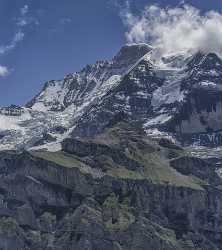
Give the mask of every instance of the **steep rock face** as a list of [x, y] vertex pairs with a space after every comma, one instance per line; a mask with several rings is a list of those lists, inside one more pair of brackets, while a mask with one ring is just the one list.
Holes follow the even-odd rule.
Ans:
[[168, 121], [165, 128], [162, 128], [177, 134], [176, 135], [184, 145], [196, 144], [197, 145], [210, 146], [221, 145], [221, 138], [220, 134], [221, 128], [221, 111], [222, 101], [221, 97], [222, 89], [221, 81], [222, 75], [222, 61], [217, 55], [212, 53], [205, 55], [199, 53], [192, 58], [187, 65], [186, 76], [181, 81], [181, 90], [186, 93], [184, 100], [179, 106], [173, 118]]
[[221, 100], [221, 96], [222, 60], [214, 53], [206, 54], [198, 53], [193, 56], [188, 57], [180, 56], [173, 56], [162, 59], [166, 66], [158, 66], [151, 56], [147, 55], [132, 68], [129, 72], [120, 82], [117, 87], [109, 91], [103, 100], [90, 108], [78, 121], [73, 131], [73, 136], [89, 136], [101, 132], [109, 122], [121, 113], [130, 121], [137, 121], [144, 125], [147, 131], [152, 134], [156, 128], [162, 133], [169, 133], [184, 145], [215, 146], [221, 145]]
[[129, 69], [134, 66], [135, 63], [151, 50], [151, 47], [145, 44], [139, 44], [141, 45], [124, 46], [114, 58], [110, 61], [98, 61], [97, 63], [92, 65], [88, 65], [79, 72], [74, 74], [67, 75], [64, 80], [58, 81], [51, 81], [45, 84], [42, 92], [38, 95], [30, 102], [26, 105], [33, 109], [42, 110], [46, 110], [59, 111], [64, 109], [73, 103], [77, 108], [90, 101], [97, 96], [101, 97], [101, 93], [106, 92], [106, 88], [111, 88], [113, 83], [114, 85], [122, 75], [126, 74]]
[[[43, 249], [96, 249], [125, 250], [129, 249], [182, 250], [192, 250], [196, 249], [217, 250], [222, 249], [221, 230], [222, 210], [220, 181], [215, 177], [216, 182], [210, 181], [203, 176], [197, 174], [204, 164], [209, 168], [209, 173], [214, 179], [214, 169], [198, 159], [186, 160], [186, 152], [175, 147], [161, 147], [158, 142], [149, 139], [143, 131], [125, 124], [119, 124], [95, 138], [87, 139], [67, 139], [64, 143], [62, 152], [53, 153], [41, 151], [37, 151], [30, 153], [4, 152], [0, 153], [0, 240], [0, 246], [2, 250]], [[191, 161], [193, 165], [193, 172], [182, 173], [182, 169], [186, 169]], [[84, 153], [90, 146], [91, 150], [89, 154]], [[178, 171], [169, 165], [179, 166]], [[129, 169], [129, 160], [134, 167]]]
[[[80, 72], [68, 75], [62, 80], [58, 81], [50, 81], [46, 83], [42, 91], [31, 101], [27, 104], [25, 108], [21, 108], [22, 112], [18, 113], [18, 108], [4, 108], [0, 114], [0, 134], [1, 150], [14, 149], [28, 149], [38, 144], [40, 147], [45, 145], [52, 150], [56, 150], [60, 147], [60, 143], [68, 134], [72, 128], [76, 126], [77, 121], [94, 105], [104, 98], [110, 90], [118, 86], [123, 76], [127, 74], [130, 69], [134, 67], [140, 59], [151, 50], [151, 46], [144, 44], [136, 45], [124, 46], [117, 55], [110, 61], [98, 61], [96, 64], [87, 66]], [[57, 139], [54, 144], [44, 139], [46, 134]], [[7, 111], [11, 110], [18, 115], [15, 117], [13, 113]], [[58, 127], [63, 128], [58, 131]]]
[[121, 114], [128, 119], [134, 121], [139, 121], [142, 123], [148, 117], [152, 114], [152, 108], [151, 103], [152, 95], [153, 91], [159, 87], [162, 83], [162, 79], [157, 76], [153, 70], [153, 66], [149, 60], [143, 59], [123, 78], [117, 87], [109, 91], [105, 97], [98, 103], [90, 108], [80, 119], [72, 132], [73, 136], [91, 136], [99, 133], [103, 131], [106, 126], [114, 119]]

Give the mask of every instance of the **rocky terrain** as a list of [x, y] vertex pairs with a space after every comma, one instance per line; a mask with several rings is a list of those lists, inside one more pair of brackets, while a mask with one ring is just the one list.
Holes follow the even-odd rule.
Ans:
[[194, 157], [167, 139], [154, 140], [145, 135], [143, 129], [122, 122], [104, 130], [105, 132], [93, 138], [66, 139], [62, 144], [62, 151], [56, 152], [39, 151], [21, 152], [10, 151], [0, 153], [0, 250], [45, 249], [114, 249], [191, 250], [196, 249], [217, 250], [222, 249], [221, 235], [222, 225], [222, 181], [216, 173], [214, 166], [200, 159]]
[[183, 52], [159, 57], [157, 50], [146, 44], [125, 45], [111, 61], [99, 61], [95, 64], [86, 66], [82, 71], [65, 76], [63, 80], [47, 82], [41, 92], [23, 107], [14, 106], [0, 108], [0, 250], [69, 250], [73, 249], [98, 250], [104, 249], [111, 250], [222, 250], [222, 244], [222, 128], [222, 59], [214, 53], [193, 52]]

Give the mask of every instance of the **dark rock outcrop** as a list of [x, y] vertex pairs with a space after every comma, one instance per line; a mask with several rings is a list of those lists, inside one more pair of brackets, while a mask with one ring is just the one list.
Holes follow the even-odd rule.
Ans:
[[[148, 138], [143, 131], [125, 124], [121, 123], [94, 138], [68, 139], [63, 143], [63, 151], [53, 153], [41, 151], [27, 152], [1, 152], [0, 157], [0, 248], [4, 250], [35, 250], [90, 249], [95, 250], [104, 249], [117, 250], [140, 249], [171, 250], [192, 250], [196, 249], [217, 250], [222, 249], [221, 235], [222, 227], [222, 192], [220, 188], [222, 182], [208, 163], [198, 159], [189, 157], [186, 152], [171, 143], [162, 145]], [[207, 169], [206, 175], [203, 169]]]

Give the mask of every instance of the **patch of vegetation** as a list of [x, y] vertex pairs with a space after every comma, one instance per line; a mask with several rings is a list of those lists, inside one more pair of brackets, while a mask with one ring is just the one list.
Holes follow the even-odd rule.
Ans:
[[12, 236], [17, 233], [16, 232], [18, 225], [15, 219], [10, 217], [4, 217], [0, 218], [0, 234], [6, 235], [8, 236]]
[[169, 153], [171, 153], [171, 157], [180, 157], [187, 152], [182, 150], [164, 148], [159, 145], [158, 142], [152, 140], [140, 131], [131, 128], [127, 125], [122, 124], [120, 125], [106, 130], [103, 134], [91, 139], [82, 140], [83, 143], [91, 143], [101, 145], [107, 145], [114, 150], [118, 154], [119, 150], [124, 157], [128, 158], [135, 169], [129, 168], [129, 166], [118, 165], [123, 163], [117, 163], [114, 158], [115, 156], [120, 157], [120, 155], [109, 155], [104, 153], [100, 155], [90, 156], [92, 161], [97, 165], [91, 167], [89, 164], [82, 163], [81, 158], [74, 155], [66, 153], [62, 151], [54, 153], [50, 152], [33, 152], [34, 155], [62, 166], [70, 168], [79, 168], [82, 173], [90, 173], [101, 172], [101, 176], [108, 175], [115, 178], [139, 180], [147, 180], [154, 184], [169, 185], [181, 187], [185, 187], [198, 190], [203, 190], [202, 186], [203, 182], [197, 178], [190, 176], [183, 175], [171, 167], [169, 163]]
[[[149, 150], [144, 149], [144, 150], [139, 149], [137, 143], [132, 143], [132, 142], [128, 144], [128, 149], [124, 151], [128, 158], [138, 162], [143, 168], [141, 173], [140, 169], [140, 174], [143, 178], [148, 180], [154, 184], [170, 185], [182, 187], [186, 187], [194, 189], [203, 190], [200, 184], [203, 183], [198, 178], [194, 178], [187, 176], [181, 174], [174, 169], [170, 167], [168, 159], [165, 156], [161, 151], [161, 148], [156, 147], [155, 151], [150, 150], [150, 146], [151, 147], [155, 148], [155, 142], [152, 144], [149, 143], [148, 146]], [[185, 154], [182, 150], [180, 154]]]
[[129, 207], [127, 202], [121, 203], [119, 203], [118, 198], [114, 193], [113, 193], [106, 199], [103, 205], [103, 218], [105, 222], [105, 225], [108, 230], [115, 231], [123, 231], [127, 230], [130, 225], [135, 222], [135, 218], [132, 212], [130, 207]]
[[104, 175], [101, 170], [102, 169], [93, 168], [90, 166], [81, 161], [81, 159], [76, 156], [72, 154], [67, 153], [63, 151], [52, 152], [46, 151], [34, 151], [30, 153], [35, 157], [51, 162], [66, 168], [75, 168], [79, 170], [82, 174], [91, 174], [93, 177], [98, 178], [96, 177], [100, 178]]
[[44, 212], [40, 218], [40, 221], [43, 223], [47, 224], [48, 226], [53, 227], [56, 223], [57, 220], [56, 215], [52, 214], [48, 212], [45, 212], [45, 214]]
[[127, 179], [138, 180], [142, 180], [146, 179], [143, 175], [138, 172], [126, 169], [125, 167], [121, 166], [119, 168], [111, 169], [110, 168], [107, 172], [107, 174], [113, 177], [119, 178], [122, 179]]
[[117, 208], [119, 204], [118, 203], [118, 199], [114, 193], [113, 193], [104, 201], [103, 206], [104, 208], [111, 209], [115, 209]]
[[36, 157], [44, 159], [48, 161], [50, 161], [62, 166], [69, 168], [78, 167], [84, 165], [84, 164], [72, 155], [64, 152], [62, 151], [55, 152], [43, 151], [34, 151], [30, 153]]

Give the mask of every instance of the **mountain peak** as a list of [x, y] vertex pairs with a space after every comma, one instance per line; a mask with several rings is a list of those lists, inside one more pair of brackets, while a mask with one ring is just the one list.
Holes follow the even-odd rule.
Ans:
[[222, 66], [222, 61], [220, 57], [215, 53], [214, 52], [204, 53], [199, 51], [191, 57], [191, 59], [188, 64], [189, 67], [195, 67], [202, 68], [206, 70], [221, 68]]
[[[101, 132], [109, 124], [124, 119], [143, 123], [146, 130], [154, 128], [161, 129], [171, 133], [185, 133], [190, 130], [196, 133], [205, 132], [208, 127], [202, 124], [203, 120], [200, 114], [192, 116], [192, 127], [197, 119], [200, 124], [194, 128], [190, 129], [188, 122], [191, 115], [189, 111], [191, 106], [194, 111], [199, 111], [196, 106], [201, 106], [201, 111], [206, 109], [210, 112], [216, 109], [220, 110], [221, 94], [222, 61], [218, 55], [214, 53], [205, 54], [201, 51], [197, 53], [185, 52], [172, 53], [162, 56], [161, 51], [146, 44], [129, 44], [123, 46], [114, 58], [109, 61], [98, 61], [94, 64], [88, 65], [80, 71], [67, 75], [64, 79], [57, 81], [48, 81], [41, 92], [30, 102], [26, 106], [25, 112], [9, 112], [9, 114], [23, 114], [19, 117], [7, 117], [8, 111], [3, 110], [1, 124], [9, 124], [13, 118], [15, 132], [11, 131], [1, 140], [2, 148], [24, 147], [28, 148], [33, 145], [33, 139], [45, 138], [46, 131], [55, 137], [58, 143], [69, 135], [78, 136], [84, 134], [85, 136]], [[221, 122], [209, 122], [206, 116], [204, 123], [208, 122], [210, 129], [221, 130]], [[38, 134], [33, 132], [33, 124], [39, 126]], [[216, 114], [211, 114], [215, 119], [220, 120], [219, 110]], [[200, 99], [203, 90], [207, 97]], [[205, 101], [208, 97], [209, 104], [206, 108]], [[16, 131], [17, 138], [15, 142], [13, 135]], [[3, 125], [3, 131], [8, 130], [7, 126]], [[177, 113], [181, 114], [182, 120], [177, 117]], [[179, 122], [172, 123], [176, 118]], [[183, 109], [187, 115], [183, 115]], [[49, 147], [54, 147], [53, 143]]]
[[205, 57], [202, 63], [202, 67], [203, 65], [206, 69], [211, 68], [211, 69], [214, 68], [222, 67], [222, 61], [220, 57], [215, 53], [211, 53], [213, 52], [209, 53], [205, 56]]
[[127, 60], [127, 62], [132, 61], [134, 60], [135, 62], [141, 58], [153, 49], [152, 48], [150, 45], [143, 43], [139, 43], [141, 44], [127, 44], [123, 46], [114, 58], [113, 61], [118, 63], [121, 64], [125, 63]]

